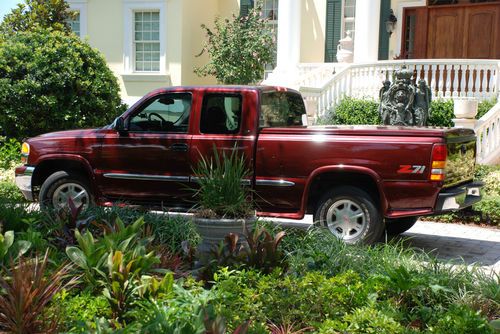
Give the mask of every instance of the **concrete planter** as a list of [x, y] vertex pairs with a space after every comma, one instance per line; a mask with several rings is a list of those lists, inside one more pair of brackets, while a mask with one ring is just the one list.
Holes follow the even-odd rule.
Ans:
[[457, 119], [474, 119], [477, 114], [478, 110], [478, 100], [474, 98], [458, 98], [454, 100], [454, 114]]
[[207, 253], [215, 246], [219, 245], [229, 233], [237, 233], [240, 237], [238, 244], [244, 242], [245, 227], [247, 227], [249, 231], [253, 231], [253, 226], [257, 219], [255, 216], [247, 219], [216, 219], [200, 218], [194, 217], [194, 223], [202, 239], [202, 241], [197, 250], [202, 253]]

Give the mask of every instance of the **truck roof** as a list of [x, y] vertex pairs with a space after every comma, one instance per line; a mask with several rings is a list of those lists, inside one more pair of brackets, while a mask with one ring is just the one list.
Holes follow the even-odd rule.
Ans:
[[165, 87], [157, 89], [149, 93], [148, 95], [156, 94], [164, 92], [172, 92], [190, 90], [199, 90], [203, 91], [207, 90], [212, 91], [216, 91], [220, 90], [227, 91], [233, 91], [237, 92], [242, 91], [259, 91], [263, 92], [272, 91], [286, 91], [295, 93], [299, 94], [298, 91], [290, 88], [279, 86], [255, 85], [199, 85], [194, 86], [177, 86]]

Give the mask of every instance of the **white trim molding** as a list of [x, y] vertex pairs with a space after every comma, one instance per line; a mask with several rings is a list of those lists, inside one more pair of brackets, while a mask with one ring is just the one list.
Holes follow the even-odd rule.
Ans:
[[78, 11], [80, 14], [80, 37], [83, 39], [87, 36], [88, 32], [87, 27], [88, 17], [87, 0], [67, 0], [70, 10]]
[[[151, 75], [167, 75], [166, 58], [166, 8], [164, 0], [150, 0], [146, 1], [134, 0], [123, 0], [124, 30], [124, 40], [123, 65], [124, 63], [123, 75], [128, 77], [129, 82], [132, 75], [133, 76], [141, 77], [142, 76], [151, 77]], [[133, 45], [134, 37], [134, 11], [145, 11], [152, 10], [159, 11], [160, 21], [160, 30], [159, 34], [160, 42], [160, 70], [156, 72], [135, 72], [134, 59], [134, 49]]]

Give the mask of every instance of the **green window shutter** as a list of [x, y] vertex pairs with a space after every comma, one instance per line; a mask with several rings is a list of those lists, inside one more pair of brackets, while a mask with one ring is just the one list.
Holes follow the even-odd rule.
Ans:
[[325, 43], [325, 62], [335, 62], [336, 60], [337, 46], [340, 39], [341, 25], [342, 0], [327, 0], [326, 9], [326, 20]]
[[247, 16], [249, 12], [254, 6], [254, 1], [252, 0], [240, 0], [240, 16]]
[[386, 25], [385, 22], [388, 18], [390, 14], [391, 4], [391, 0], [381, 0], [380, 20], [379, 33], [379, 41], [378, 60], [388, 60], [389, 52], [389, 40], [390, 36], [386, 29]]

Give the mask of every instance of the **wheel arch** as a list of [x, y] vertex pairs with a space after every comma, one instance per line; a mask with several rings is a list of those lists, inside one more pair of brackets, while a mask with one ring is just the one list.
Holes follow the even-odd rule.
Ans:
[[39, 160], [34, 171], [32, 179], [32, 184], [34, 188], [39, 189], [43, 183], [49, 176], [58, 171], [63, 171], [81, 174], [83, 176], [87, 178], [92, 192], [95, 192], [95, 182], [94, 177], [90, 163], [82, 157], [77, 155], [59, 155], [55, 156], [46, 156]]
[[306, 184], [302, 206], [306, 213], [314, 213], [319, 200], [324, 192], [334, 187], [343, 186], [355, 186], [369, 193], [377, 203], [381, 211], [382, 215], [385, 215], [388, 206], [386, 198], [382, 188], [382, 181], [380, 176], [374, 171], [366, 167], [343, 165], [332, 165], [322, 167], [317, 169], [309, 176]]

